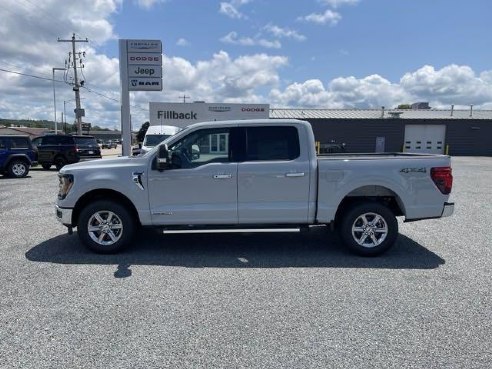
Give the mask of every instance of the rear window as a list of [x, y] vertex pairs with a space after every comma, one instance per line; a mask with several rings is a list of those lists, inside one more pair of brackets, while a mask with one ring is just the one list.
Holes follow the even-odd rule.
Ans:
[[292, 160], [300, 156], [299, 138], [296, 127], [290, 126], [280, 126], [278, 127], [247, 127], [247, 139], [246, 160], [249, 161], [287, 160]]
[[75, 141], [77, 145], [91, 145], [96, 146], [97, 144], [97, 142], [95, 138], [91, 137], [74, 137]]

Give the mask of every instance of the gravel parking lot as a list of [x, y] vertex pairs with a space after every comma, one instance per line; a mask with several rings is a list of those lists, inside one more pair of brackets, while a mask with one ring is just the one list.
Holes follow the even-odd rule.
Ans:
[[158, 235], [152, 231], [142, 231], [133, 248], [121, 255], [97, 255], [85, 250], [74, 233], [71, 237], [56, 220], [53, 207], [57, 191], [57, 172], [34, 168], [26, 179], [0, 178], [0, 297], [0, 368], [380, 368], [490, 368], [492, 364], [492, 301], [491, 297], [492, 231], [492, 158], [453, 157], [455, 179], [452, 200], [457, 203], [455, 215], [450, 218], [401, 225], [397, 246], [379, 258], [363, 258], [347, 253], [334, 235], [318, 229], [307, 234], [276, 234]]

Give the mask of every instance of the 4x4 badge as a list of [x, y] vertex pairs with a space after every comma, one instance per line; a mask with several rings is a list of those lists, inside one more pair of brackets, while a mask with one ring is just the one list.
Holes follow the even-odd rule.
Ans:
[[426, 169], [425, 167], [423, 168], [404, 168], [399, 172], [406, 173], [416, 172], [419, 173], [426, 173]]

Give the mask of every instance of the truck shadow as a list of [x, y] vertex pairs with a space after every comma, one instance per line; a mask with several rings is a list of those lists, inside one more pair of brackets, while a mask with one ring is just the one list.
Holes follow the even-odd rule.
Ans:
[[306, 234], [294, 233], [280, 233], [204, 234], [161, 235], [151, 230], [142, 230], [133, 245], [122, 253], [114, 255], [101, 255], [90, 252], [81, 243], [76, 235], [63, 234], [36, 245], [25, 254], [29, 261], [65, 264], [81, 264], [114, 265], [118, 266], [114, 277], [126, 277], [131, 275], [130, 265], [139, 265], [178, 266], [192, 268], [375, 268], [400, 269], [432, 269], [444, 264], [445, 260], [404, 235], [400, 235], [395, 246], [383, 255], [374, 258], [360, 257], [349, 253], [343, 246], [336, 235], [321, 227]]

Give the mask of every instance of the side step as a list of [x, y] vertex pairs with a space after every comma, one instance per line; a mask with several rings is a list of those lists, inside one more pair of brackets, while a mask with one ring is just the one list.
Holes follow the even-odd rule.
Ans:
[[200, 234], [209, 233], [245, 233], [243, 232], [252, 233], [297, 233], [301, 231], [301, 228], [297, 227], [298, 228], [246, 228], [212, 229], [205, 229], [207, 228], [200, 229], [175, 229], [177, 230], [169, 229], [162, 229], [163, 234], [187, 234], [202, 233]]

